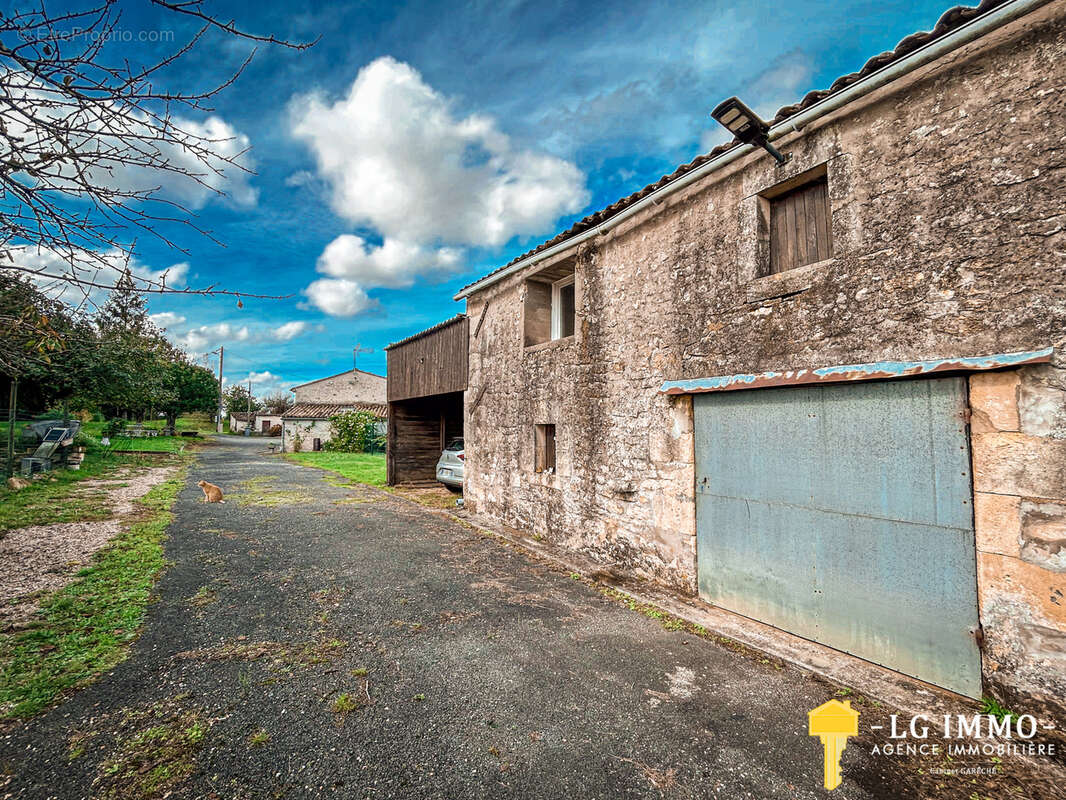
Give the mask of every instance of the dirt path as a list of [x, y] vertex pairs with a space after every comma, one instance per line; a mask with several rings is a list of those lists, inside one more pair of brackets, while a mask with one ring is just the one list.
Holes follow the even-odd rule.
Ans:
[[8, 530], [0, 541], [0, 629], [26, 621], [38, 607], [37, 600], [42, 594], [52, 592], [69, 583], [75, 573], [90, 560], [93, 554], [104, 546], [121, 531], [123, 525], [134, 511], [134, 501], [175, 473], [174, 466], [121, 471], [106, 480], [89, 480], [78, 483], [74, 497], [98, 493], [102, 495], [101, 502], [110, 507], [113, 516], [107, 520], [61, 523]]
[[[807, 673], [682, 631], [476, 532], [378, 491], [335, 487], [318, 472], [264, 454], [256, 440], [228, 440], [201, 453], [178, 502], [165, 556], [173, 563], [159, 583], [146, 626], [128, 661], [44, 716], [0, 735], [0, 797], [346, 798], [822, 798], [822, 749], [806, 732], [806, 713], [839, 690]], [[843, 755], [844, 782], [832, 797], [1053, 797], [1057, 789], [1023, 774], [1024, 791], [1008, 794], [1014, 778], [971, 784], [971, 777], [931, 778], [936, 763], [871, 755], [868, 739], [851, 742]], [[225, 505], [203, 505], [194, 482], [201, 477], [224, 487]], [[885, 712], [852, 697], [867, 721]]]

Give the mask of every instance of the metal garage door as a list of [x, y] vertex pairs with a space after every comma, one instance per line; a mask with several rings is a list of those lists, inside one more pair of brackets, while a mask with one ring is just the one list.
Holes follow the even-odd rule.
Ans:
[[966, 385], [962, 377], [779, 388], [702, 394], [695, 397], [696, 469], [699, 589], [709, 602], [972, 697], [980, 697], [980, 657], [974, 635], [978, 624], [969, 442], [965, 423]]

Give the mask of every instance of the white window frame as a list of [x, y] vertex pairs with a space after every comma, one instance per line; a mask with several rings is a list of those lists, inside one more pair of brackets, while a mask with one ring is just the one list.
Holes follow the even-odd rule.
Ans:
[[[575, 284], [576, 274], [571, 274], [552, 283], [551, 317], [551, 340], [557, 340], [562, 338], [561, 292], [564, 287]], [[576, 288], [575, 290], [575, 315], [576, 313]], [[575, 321], [575, 331], [576, 329], [576, 319]]]

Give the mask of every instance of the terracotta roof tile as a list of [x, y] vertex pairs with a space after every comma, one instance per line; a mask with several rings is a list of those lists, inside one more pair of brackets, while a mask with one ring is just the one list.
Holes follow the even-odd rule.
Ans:
[[339, 414], [349, 411], [368, 411], [382, 418], [386, 418], [388, 409], [386, 404], [355, 402], [357, 403], [299, 403], [290, 408], [282, 415], [282, 419], [328, 419]]
[[[952, 31], [973, 19], [1007, 2], [1007, 0], [984, 0], [977, 7], [957, 6], [945, 12], [931, 31], [914, 33], [901, 40], [894, 49], [870, 58], [859, 71], [837, 78], [828, 89], [808, 92], [798, 103], [782, 107], [769, 124], [774, 125], [839, 91], [934, 40]], [[460, 289], [460, 293], [516, 263], [602, 223], [654, 191], [742, 143], [734, 140], [718, 146], [688, 163], [680, 166], [668, 175], [664, 175], [657, 181], [574, 223], [570, 228]]]

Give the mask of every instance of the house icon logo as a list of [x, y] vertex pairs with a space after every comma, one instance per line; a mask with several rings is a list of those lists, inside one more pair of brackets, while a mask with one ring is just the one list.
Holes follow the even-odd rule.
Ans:
[[848, 737], [857, 735], [859, 711], [851, 708], [850, 701], [831, 700], [808, 712], [809, 735], [819, 737], [823, 746], [824, 762], [824, 785], [827, 790], [834, 790], [841, 782], [840, 758], [847, 744]]

